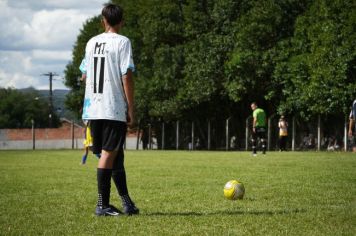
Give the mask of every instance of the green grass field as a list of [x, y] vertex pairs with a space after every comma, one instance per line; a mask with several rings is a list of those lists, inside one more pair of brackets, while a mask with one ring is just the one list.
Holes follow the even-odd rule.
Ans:
[[[0, 151], [0, 208], [0, 235], [190, 235], [355, 235], [356, 229], [356, 155], [351, 153], [299, 152], [277, 153], [269, 153], [265, 156], [251, 157], [250, 153], [242, 152], [126, 151], [126, 167], [129, 190], [132, 197], [141, 211], [141, 215], [129, 217], [94, 217], [97, 192], [96, 185], [96, 157], [89, 156], [85, 166], [79, 165], [82, 151], [64, 151]], [[230, 201], [223, 198], [223, 186], [230, 179], [238, 179], [244, 183], [246, 190], [244, 201]], [[112, 184], [112, 204], [122, 207], [113, 184]]]

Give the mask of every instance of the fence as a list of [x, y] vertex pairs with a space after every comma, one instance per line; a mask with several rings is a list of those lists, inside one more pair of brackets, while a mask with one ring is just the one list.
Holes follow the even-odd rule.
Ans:
[[[35, 149], [82, 149], [84, 145], [83, 146], [84, 136], [84, 127], [66, 119], [61, 119], [61, 126], [58, 128], [36, 128], [34, 121], [32, 124], [32, 128], [26, 129], [0, 129], [0, 150]], [[125, 148], [130, 149], [136, 149], [136, 136], [134, 132], [129, 132], [126, 139]], [[152, 143], [151, 148], [156, 148]]]
[[0, 149], [59, 149], [70, 148], [74, 149], [78, 148], [82, 148], [84, 129], [83, 127], [71, 121], [65, 119], [61, 119], [61, 126], [58, 128], [35, 128], [35, 122], [32, 122], [32, 128], [28, 129], [0, 129]]
[[[173, 150], [251, 150], [251, 138], [252, 116], [246, 118], [236, 117], [231, 117], [224, 119], [213, 119], [190, 121], [186, 121], [182, 120], [173, 122], [152, 122], [128, 133], [125, 145], [125, 149], [150, 149]], [[340, 116], [333, 116], [323, 117], [319, 116], [306, 121], [297, 117], [293, 117], [287, 118], [288, 126], [288, 135], [287, 149], [292, 151], [305, 150], [328, 150], [332, 151], [339, 150], [349, 150], [351, 146], [347, 134], [348, 118]], [[55, 129], [38, 129], [33, 126], [32, 129], [6, 129], [0, 130], [0, 149], [74, 149], [83, 148], [84, 128], [68, 120], [62, 119], [62, 127]], [[267, 131], [268, 143], [268, 150], [279, 150], [278, 140], [279, 136], [278, 122], [279, 117], [274, 114], [268, 117], [268, 127]]]
[[[245, 150], [251, 150], [251, 136], [252, 118], [251, 116], [244, 119], [231, 117], [219, 120], [215, 119], [200, 121], [189, 121], [161, 122], [151, 123], [141, 127], [140, 131], [137, 136], [137, 145], [136, 149], [139, 149], [139, 138], [143, 149], [154, 149], [152, 143], [157, 149], [168, 150]], [[287, 118], [288, 126], [288, 134], [287, 149], [292, 151], [305, 150], [313, 150], [346, 151], [350, 149], [350, 141], [347, 135], [348, 120], [346, 115], [324, 117], [320, 116], [311, 118], [307, 121], [297, 117], [291, 117]], [[268, 117], [268, 126], [267, 130], [268, 144], [268, 150], [279, 150], [279, 130], [278, 126], [279, 116], [275, 114]]]

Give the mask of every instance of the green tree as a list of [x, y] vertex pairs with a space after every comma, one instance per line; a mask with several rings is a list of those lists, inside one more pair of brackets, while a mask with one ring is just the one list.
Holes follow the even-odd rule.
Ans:
[[[32, 125], [32, 121], [33, 119], [37, 127], [49, 127], [49, 115], [50, 113], [49, 108], [48, 101], [43, 99], [39, 97], [40, 95], [33, 89], [28, 90], [25, 92], [21, 92], [17, 90], [9, 88], [10, 89], [0, 88], [0, 128], [30, 128]], [[52, 127], [59, 127], [59, 120], [58, 116], [54, 113], [52, 113]]]
[[[158, 120], [173, 121], [178, 119], [201, 120], [214, 117], [219, 120], [232, 116], [239, 116], [243, 121], [250, 112], [248, 104], [252, 101], [256, 101], [262, 104], [270, 114], [275, 112], [299, 114], [305, 116], [319, 114], [335, 114], [345, 111], [356, 90], [355, 86], [355, 5], [354, 1], [308, 0], [243, 0], [239, 1], [229, 0], [210, 1], [204, 0], [126, 0], [122, 1], [112, 0], [124, 7], [125, 26], [121, 33], [132, 40], [136, 70], [135, 75], [135, 98], [137, 118], [144, 123], [153, 122]], [[80, 116], [84, 89], [78, 82], [81, 73], [78, 68], [83, 57], [86, 42], [93, 36], [101, 32], [100, 16], [96, 16], [85, 23], [79, 35], [73, 50], [73, 61], [68, 64], [66, 72], [66, 85], [73, 89], [65, 104]]]
[[275, 68], [275, 54], [278, 53], [278, 43], [287, 39], [293, 34], [295, 18], [305, 10], [305, 1], [281, 1], [269, 0], [267, 1], [252, 1], [243, 8], [246, 11], [241, 13], [241, 17], [235, 23], [234, 31], [235, 45], [225, 65], [226, 81], [224, 85], [228, 95], [233, 101], [238, 102], [242, 100], [256, 101], [262, 103], [266, 98], [270, 100], [270, 108], [275, 111], [276, 107], [271, 104], [275, 104], [274, 96], [267, 96], [277, 90], [279, 85], [270, 80]]
[[339, 1], [317, 0], [312, 3], [306, 12], [297, 18], [293, 37], [287, 42], [280, 42], [280, 59], [277, 64], [274, 72], [273, 79], [275, 83], [284, 83], [281, 89], [282, 93], [282, 98], [279, 107], [281, 112], [288, 111], [297, 113], [307, 118], [313, 115], [322, 114], [337, 114], [347, 112], [350, 103], [356, 95], [355, 73], [356, 51], [355, 45], [356, 35], [355, 25], [356, 15], [355, 1]]

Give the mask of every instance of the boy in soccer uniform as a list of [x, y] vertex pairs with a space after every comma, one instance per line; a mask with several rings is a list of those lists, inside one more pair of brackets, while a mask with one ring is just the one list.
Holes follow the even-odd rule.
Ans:
[[129, 39], [124, 36], [117, 34], [122, 26], [122, 22], [123, 10], [119, 6], [112, 4], [106, 4], [102, 10], [102, 22], [105, 29], [105, 32], [90, 39], [86, 45], [85, 56], [80, 68], [86, 80], [84, 104], [82, 118], [89, 121], [93, 139], [93, 154], [102, 154], [98, 164], [97, 172], [98, 198], [95, 214], [99, 216], [118, 216], [121, 212], [115, 207], [110, 204], [110, 196], [111, 179], [112, 177], [122, 200], [124, 213], [130, 215], [139, 213], [139, 209], [135, 205], [128, 194], [124, 164], [124, 156], [123, 147], [126, 137], [127, 125], [132, 125], [134, 120], [133, 111], [133, 87], [132, 72], [134, 68], [131, 44]]
[[348, 134], [352, 141], [351, 140], [353, 152], [356, 152], [356, 145], [355, 141], [356, 131], [356, 121], [355, 123], [356, 117], [356, 98], [353, 102], [351, 110], [349, 117], [350, 122], [349, 123], [349, 127]]
[[257, 156], [257, 140], [259, 137], [262, 145], [262, 151], [264, 155], [266, 152], [266, 115], [264, 110], [260, 108], [258, 108], [257, 103], [253, 102], [251, 105], [251, 109], [253, 110], [253, 117], [252, 142], [252, 146], [253, 156]]

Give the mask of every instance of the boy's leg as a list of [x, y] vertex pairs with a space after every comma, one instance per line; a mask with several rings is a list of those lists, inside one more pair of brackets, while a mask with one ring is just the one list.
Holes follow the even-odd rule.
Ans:
[[283, 151], [286, 151], [287, 141], [287, 136], [284, 136], [282, 137], [283, 141]]
[[99, 160], [97, 171], [97, 176], [98, 198], [97, 205], [95, 213], [100, 216], [103, 215], [115, 216], [119, 215], [119, 212], [109, 205], [110, 199], [110, 195], [111, 179], [113, 163], [117, 155], [117, 151], [110, 151], [106, 150], [106, 148], [112, 139], [108, 131], [107, 125], [107, 121], [103, 120], [95, 120], [90, 123], [93, 136], [93, 153], [97, 154], [101, 153], [101, 157]]
[[114, 161], [113, 166], [112, 178], [115, 184], [120, 197], [121, 198], [124, 210], [124, 213], [129, 215], [134, 214], [138, 214], [139, 210], [131, 199], [129, 195], [127, 187], [126, 174], [124, 164], [124, 150], [123, 150], [126, 137], [127, 127], [126, 123], [122, 122], [118, 123], [119, 128], [119, 132], [120, 136], [118, 138], [119, 143], [118, 144], [118, 150], [117, 155]]
[[262, 153], [264, 154], [266, 153], [267, 145], [266, 132], [264, 128], [259, 129], [261, 130], [255, 131], [257, 132], [259, 137], [260, 137], [262, 148]]
[[117, 154], [117, 156], [114, 162], [112, 177], [117, 189], [120, 196], [128, 195], [127, 183], [126, 178], [126, 174], [124, 166], [124, 154], [122, 148]]
[[257, 153], [257, 136], [255, 132], [252, 132], [252, 140], [251, 138], [252, 146], [252, 150], [254, 157]]
[[261, 138], [262, 149], [262, 153], [265, 154], [266, 154], [267, 145], [267, 141], [266, 138]]
[[96, 213], [98, 215], [109, 215], [114, 216], [119, 215], [119, 212], [112, 208], [110, 204], [109, 205], [110, 199], [110, 194], [111, 182], [112, 170], [113, 162], [117, 154], [116, 150], [112, 152], [102, 150], [102, 155], [99, 161], [97, 172], [98, 194], [98, 200], [97, 204]]
[[126, 174], [124, 166], [124, 155], [123, 148], [121, 148], [117, 154], [117, 156], [115, 160], [113, 169], [112, 176], [113, 179], [120, 197], [121, 198], [124, 210], [124, 213], [130, 215], [139, 213], [139, 210], [131, 199], [129, 195], [127, 187]]
[[85, 164], [86, 162], [86, 161], [88, 154], [88, 147], [85, 147], [85, 153], [82, 158], [81, 164]]

